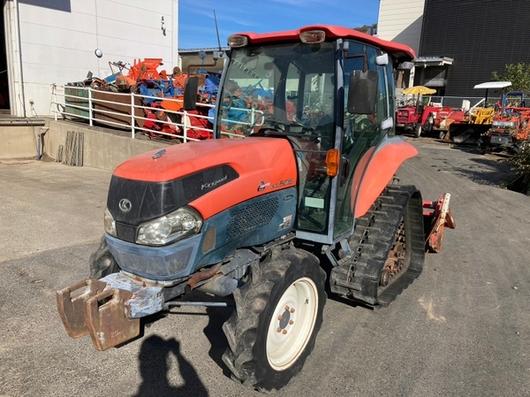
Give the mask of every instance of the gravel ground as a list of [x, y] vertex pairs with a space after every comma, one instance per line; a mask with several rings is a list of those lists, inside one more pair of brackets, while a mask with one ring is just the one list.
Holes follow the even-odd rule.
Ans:
[[[409, 160], [399, 172], [402, 184], [417, 184], [426, 199], [437, 199], [444, 191], [452, 194], [452, 209], [458, 229], [447, 231], [442, 253], [427, 255], [424, 273], [386, 309], [372, 311], [330, 298], [324, 310], [324, 322], [315, 347], [301, 374], [277, 395], [286, 396], [498, 396], [530, 396], [530, 268], [528, 264], [530, 198], [499, 187], [509, 171], [501, 155], [478, 156], [472, 148], [449, 146], [427, 138], [410, 141], [419, 149], [419, 156]], [[0, 253], [3, 285], [0, 292], [0, 396], [179, 396], [255, 396], [259, 394], [231, 380], [220, 358], [227, 342], [220, 327], [230, 314], [230, 309], [180, 308], [146, 328], [143, 337], [121, 347], [103, 352], [95, 351], [88, 337], [74, 340], [67, 337], [56, 310], [55, 291], [88, 276], [88, 257], [94, 251], [103, 232], [102, 217], [111, 173], [83, 167], [76, 168], [54, 163], [31, 161], [1, 162], [0, 179], [2, 183]]]

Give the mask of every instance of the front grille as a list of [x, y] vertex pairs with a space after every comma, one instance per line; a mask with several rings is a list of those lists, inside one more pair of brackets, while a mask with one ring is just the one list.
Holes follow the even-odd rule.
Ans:
[[279, 197], [271, 197], [271, 198], [257, 202], [252, 203], [245, 206], [239, 206], [231, 211], [231, 220], [227, 227], [227, 241], [231, 240], [247, 234], [269, 224], [269, 223], [273, 218], [279, 207]]

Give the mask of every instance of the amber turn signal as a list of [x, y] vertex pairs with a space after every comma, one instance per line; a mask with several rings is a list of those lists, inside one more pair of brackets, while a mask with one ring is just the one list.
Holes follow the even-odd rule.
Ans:
[[336, 149], [331, 149], [327, 151], [326, 158], [326, 172], [328, 176], [333, 177], [337, 175], [339, 167], [340, 159], [339, 151]]

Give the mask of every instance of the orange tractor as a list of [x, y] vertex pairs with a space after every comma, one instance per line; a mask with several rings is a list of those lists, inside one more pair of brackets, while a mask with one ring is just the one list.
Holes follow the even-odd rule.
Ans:
[[[387, 307], [423, 270], [426, 251], [439, 252], [446, 227], [455, 227], [449, 206], [450, 196], [447, 192], [434, 201], [424, 201], [417, 187], [397, 185], [395, 174], [404, 161], [417, 154], [416, 148], [395, 135], [393, 68], [415, 57], [412, 49], [349, 29], [334, 26], [316, 25], [288, 31], [261, 34], [245, 33], [229, 36], [228, 43], [231, 48], [220, 86], [214, 121], [215, 138], [236, 130], [245, 134], [233, 134], [230, 139], [214, 139], [171, 146], [134, 157], [117, 166], [111, 179], [104, 219], [105, 232], [100, 246], [90, 259], [91, 277], [57, 292], [57, 307], [68, 335], [74, 338], [89, 334], [97, 350], [104, 350], [130, 341], [139, 335], [142, 318], [188, 304], [210, 306], [235, 306], [233, 313], [223, 327], [228, 343], [223, 359], [235, 379], [257, 390], [282, 389], [302, 368], [314, 345], [323, 320], [327, 283], [330, 293], [367, 307]], [[193, 109], [197, 96], [197, 79], [189, 78], [184, 95], [185, 109]], [[200, 291], [218, 297], [200, 302], [189, 300], [189, 291]]]
[[501, 105], [499, 107], [499, 111], [493, 116], [493, 120], [490, 128], [479, 138], [477, 149], [481, 154], [485, 154], [491, 151], [502, 151], [515, 152], [519, 151], [523, 142], [528, 140], [530, 132], [530, 108], [525, 107], [525, 97], [523, 92], [510, 92], [503, 96]]

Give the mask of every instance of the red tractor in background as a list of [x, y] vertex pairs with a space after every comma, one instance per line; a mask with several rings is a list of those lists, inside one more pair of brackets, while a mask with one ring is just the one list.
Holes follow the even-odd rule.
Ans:
[[429, 104], [428, 105], [412, 106], [407, 106], [399, 107], [397, 111], [397, 126], [409, 131], [414, 131], [414, 135], [418, 138], [423, 134], [431, 134], [435, 131], [440, 139], [444, 139], [450, 127], [451, 123], [460, 121], [466, 119], [466, 111], [461, 108], [442, 107]]
[[[416, 56], [411, 48], [339, 26], [316, 25], [294, 30], [261, 34], [243, 33], [229, 36], [229, 55], [221, 81], [214, 119], [214, 139], [171, 146], [134, 157], [117, 166], [110, 181], [102, 242], [90, 260], [90, 277], [57, 292], [57, 307], [68, 335], [74, 338], [89, 334], [97, 350], [105, 350], [132, 340], [140, 334], [140, 319], [184, 305], [235, 306], [233, 314], [222, 327], [229, 343], [222, 359], [235, 378], [251, 388], [267, 391], [282, 388], [298, 373], [312, 350], [322, 323], [327, 288], [332, 294], [369, 307], [386, 307], [422, 273], [426, 251], [439, 252], [446, 227], [454, 228], [447, 192], [435, 201], [424, 201], [417, 187], [399, 185], [395, 176], [402, 162], [418, 154], [416, 148], [395, 135], [393, 71], [402, 62], [409, 62]], [[196, 107], [198, 80], [192, 76], [187, 82], [184, 96], [185, 110]], [[215, 296], [218, 300], [190, 301], [191, 290]]]
[[423, 134], [438, 131], [438, 136], [442, 139], [448, 130], [451, 123], [465, 119], [465, 108], [442, 107], [442, 105], [432, 104], [430, 95], [424, 97], [421, 95], [432, 94], [437, 91], [423, 86], [414, 86], [403, 90], [403, 94], [408, 95], [412, 94], [414, 97], [408, 100], [403, 106], [399, 106], [396, 113], [397, 127], [409, 131], [413, 131], [415, 137], [419, 137]]
[[[468, 100], [463, 102], [461, 108], [444, 107], [437, 105], [431, 104], [430, 97], [419, 98], [413, 98], [408, 105], [399, 107], [397, 111], [397, 126], [413, 132], [417, 138], [423, 133], [437, 132], [437, 137], [442, 140], [458, 143], [469, 143], [476, 144], [480, 139], [479, 146], [483, 147], [487, 146], [489, 141], [487, 137], [494, 122], [494, 115], [500, 112], [504, 105], [498, 104], [494, 107], [488, 103], [488, 96], [489, 90], [500, 90], [503, 104], [510, 97], [509, 103], [517, 102], [517, 107], [525, 100], [517, 93], [505, 94], [506, 87], [512, 86], [510, 82], [495, 81], [476, 84], [473, 89], [486, 89], [485, 97], [471, 108]], [[419, 92], [428, 93], [428, 87], [418, 86], [403, 90], [403, 94]], [[502, 140], [504, 147], [507, 141], [503, 138]], [[495, 137], [493, 145], [498, 141]]]
[[434, 94], [437, 90], [422, 86], [414, 86], [403, 90], [403, 95], [413, 95], [413, 98], [408, 99], [404, 104], [398, 107], [396, 115], [396, 127], [404, 129], [406, 131], [413, 131], [416, 137], [420, 137], [424, 128], [431, 119], [429, 118], [431, 105], [430, 104], [431, 96], [423, 97], [422, 95]]

